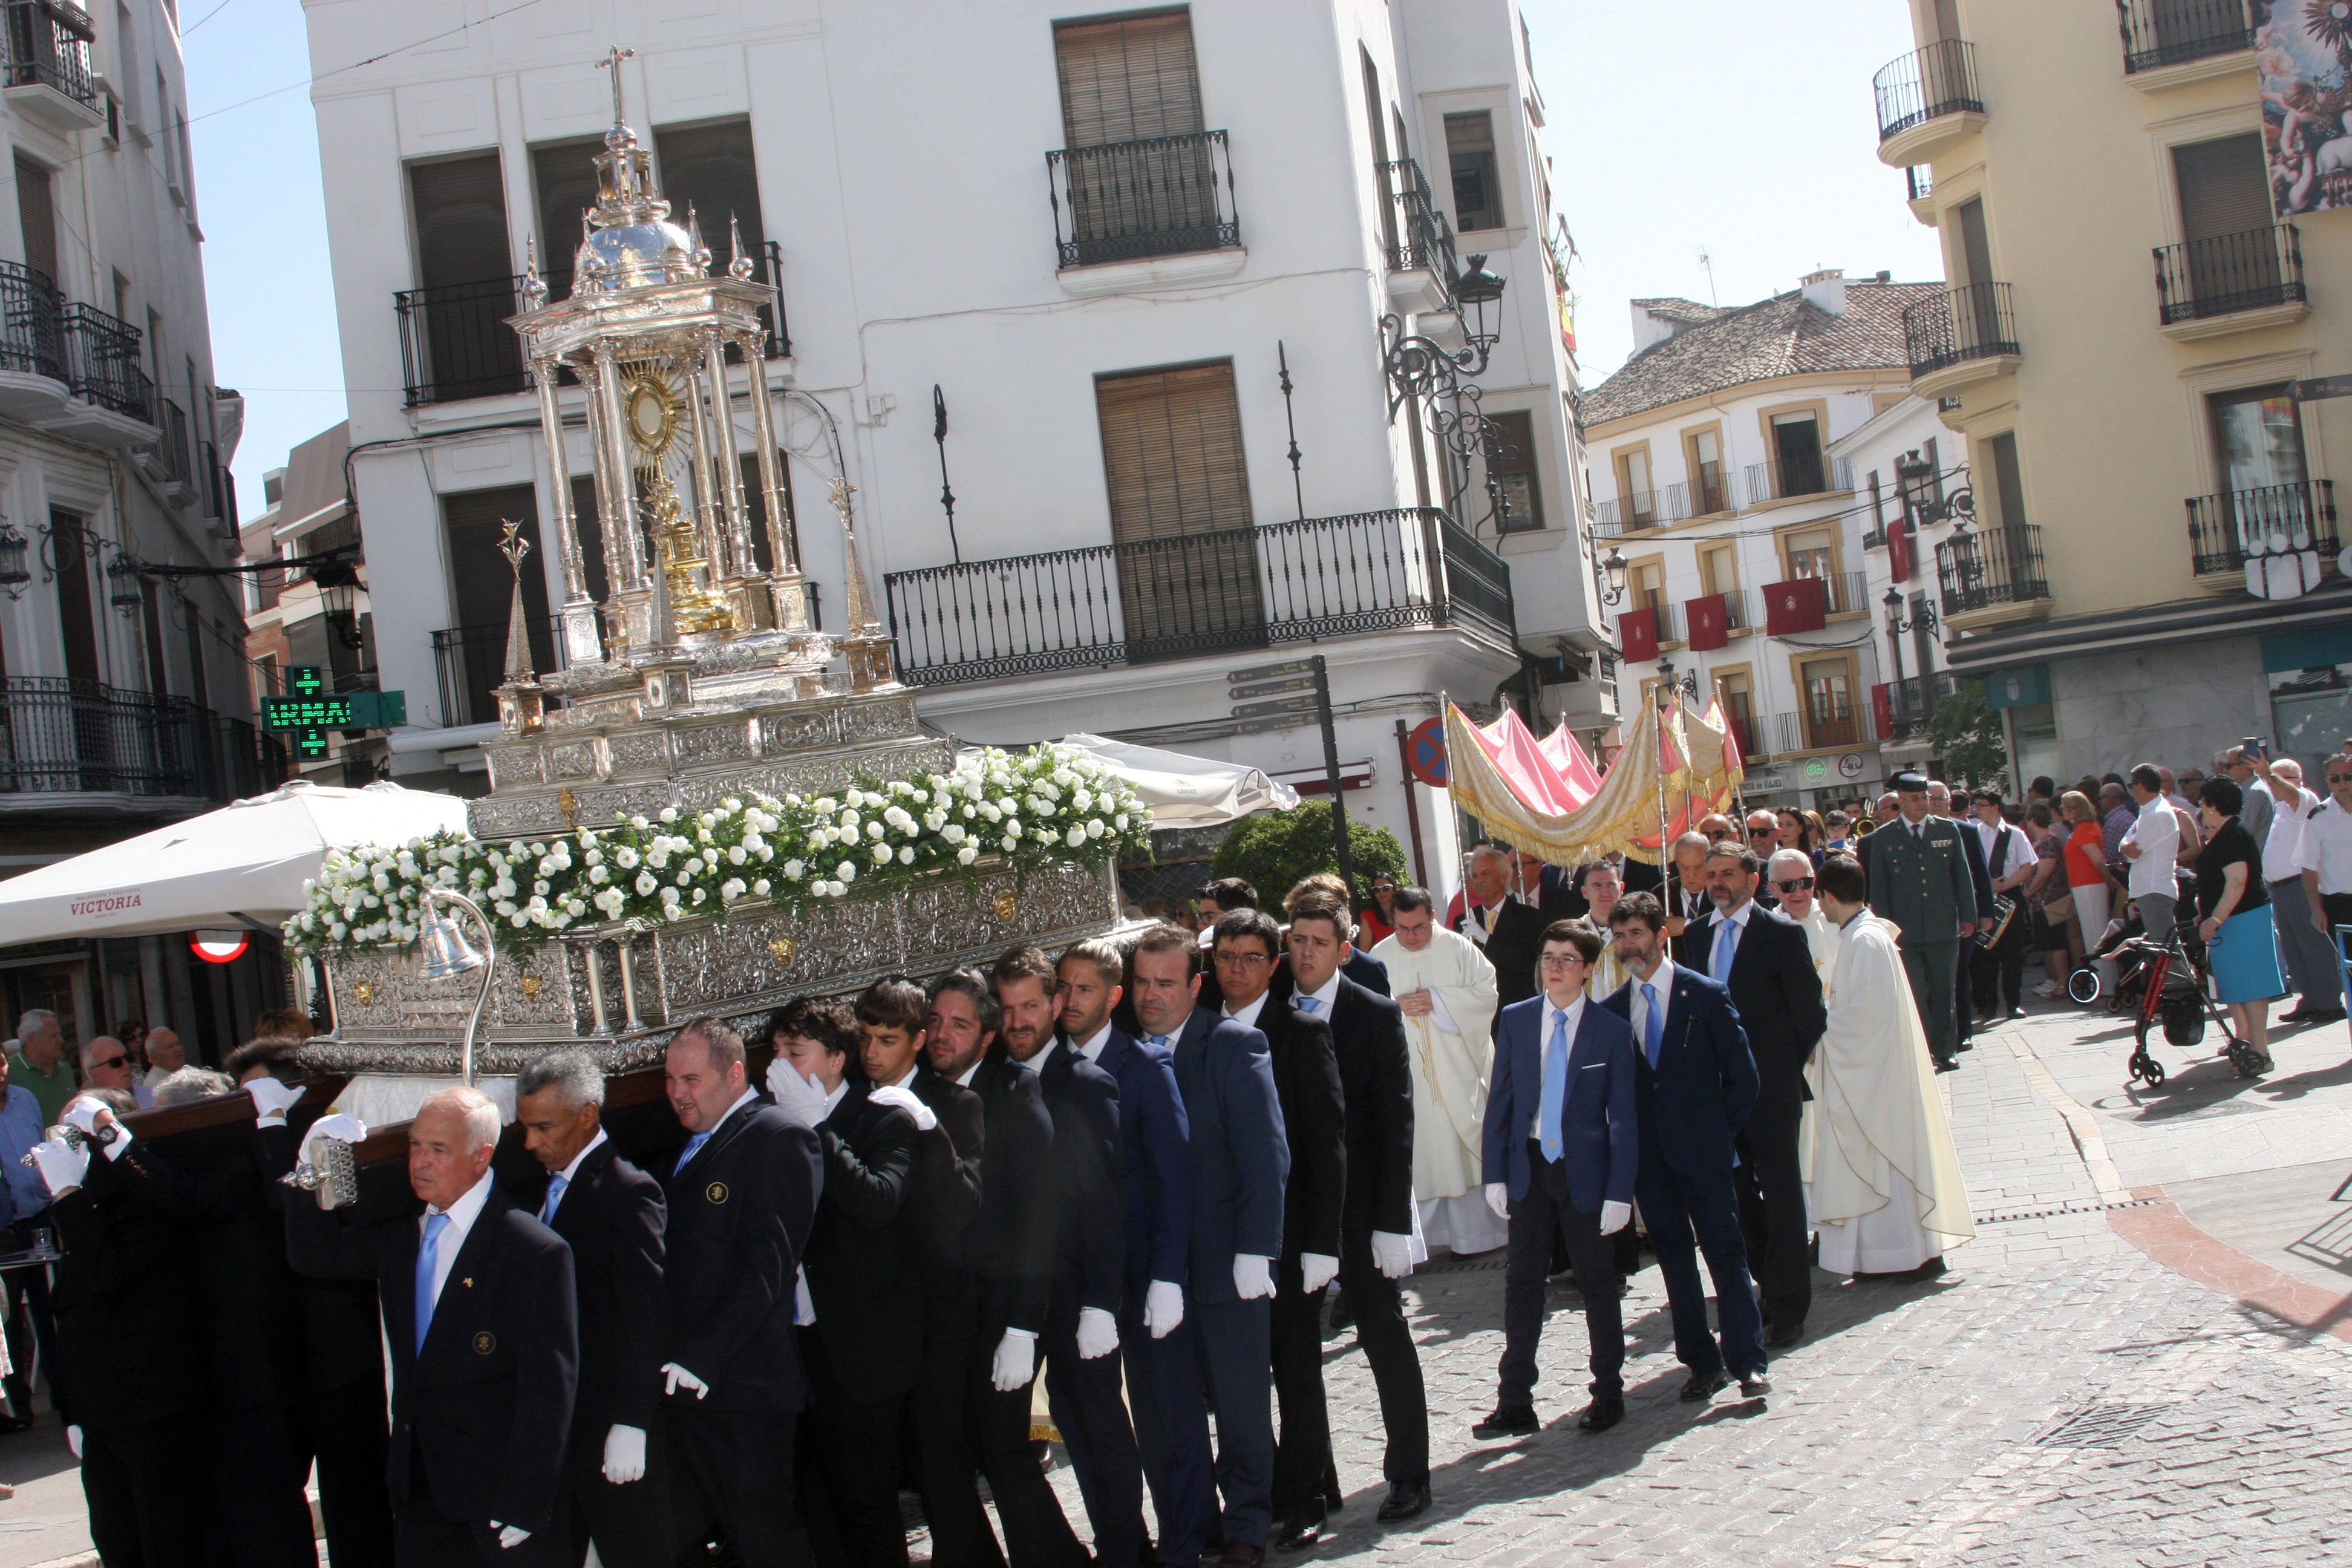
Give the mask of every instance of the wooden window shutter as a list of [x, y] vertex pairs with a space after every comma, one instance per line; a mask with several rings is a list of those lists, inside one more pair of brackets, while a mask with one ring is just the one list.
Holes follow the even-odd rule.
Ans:
[[1203, 128], [1189, 12], [1182, 9], [1059, 26], [1055, 36], [1066, 146], [1074, 148], [1200, 132]]
[[494, 153], [408, 166], [419, 286], [430, 289], [509, 278], [515, 271], [510, 260], [503, 185], [499, 155]]
[[2178, 147], [2173, 150], [2184, 240], [2193, 243], [2270, 226], [2273, 221], [2263, 136], [2257, 132]]
[[1263, 642], [1265, 616], [1241, 427], [1230, 361], [1097, 379], [1097, 401], [1113, 538], [1130, 660], [1173, 657]]

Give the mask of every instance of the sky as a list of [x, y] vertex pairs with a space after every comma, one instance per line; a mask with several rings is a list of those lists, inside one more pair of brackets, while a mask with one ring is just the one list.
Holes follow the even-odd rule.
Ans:
[[[1904, 281], [1941, 277], [1936, 235], [1908, 214], [1901, 174], [1876, 162], [1871, 75], [1913, 44], [1901, 0], [1682, 0], [1669, 7], [1601, 5], [1592, 0], [1523, 0], [1546, 120], [1555, 203], [1575, 236], [1580, 365], [1585, 385], [1598, 384], [1631, 351], [1630, 299], [1667, 294], [1736, 305], [1787, 289], [1820, 265], [1866, 279], [1884, 268]], [[181, 0], [196, 162], [216, 380], [247, 395], [247, 425], [234, 464], [244, 514], [262, 509], [262, 473], [284, 463], [289, 448], [345, 416], [304, 25], [299, 0]]]

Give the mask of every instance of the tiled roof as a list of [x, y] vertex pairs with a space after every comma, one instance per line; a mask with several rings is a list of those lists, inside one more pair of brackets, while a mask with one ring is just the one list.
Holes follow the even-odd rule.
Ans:
[[1907, 367], [1901, 314], [1907, 306], [1942, 295], [1945, 284], [1846, 281], [1846, 312], [1833, 317], [1792, 290], [1745, 307], [1718, 309], [1675, 299], [1635, 300], [1653, 316], [1687, 325], [1633, 355], [1619, 371], [1584, 395], [1580, 412], [1588, 427], [1699, 396], [1778, 377], [1818, 372]]

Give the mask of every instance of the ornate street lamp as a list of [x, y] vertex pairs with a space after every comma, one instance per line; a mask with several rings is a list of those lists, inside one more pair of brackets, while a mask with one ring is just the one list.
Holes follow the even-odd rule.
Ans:
[[1508, 525], [1509, 507], [1495, 472], [1495, 458], [1505, 437], [1501, 427], [1479, 410], [1481, 390], [1473, 379], [1484, 372], [1500, 338], [1499, 321], [1490, 328], [1487, 310], [1501, 299], [1507, 280], [1485, 268], [1484, 254], [1467, 257], [1468, 268], [1454, 281], [1454, 300], [1470, 312], [1463, 323], [1466, 342], [1461, 350], [1450, 350], [1423, 333], [1407, 333], [1402, 317], [1392, 313], [1381, 318], [1385, 371], [1391, 388], [1390, 421], [1408, 399], [1425, 399], [1430, 408], [1428, 423], [1454, 458], [1465, 480], [1471, 458], [1485, 460], [1490, 511], [1498, 535]]
[[32, 577], [27, 563], [29, 542], [13, 524], [0, 523], [0, 590], [5, 591], [11, 600], [20, 600]]
[[1625, 595], [1629, 564], [1618, 548], [1613, 543], [1608, 554], [1600, 564], [1607, 581], [1602, 597], [1605, 605], [1613, 605], [1622, 602]]
[[343, 646], [355, 650], [363, 645], [354, 611], [357, 592], [360, 583], [356, 564], [345, 558], [318, 563], [310, 571], [310, 580], [318, 591], [327, 626]]
[[110, 585], [110, 604], [128, 618], [136, 616], [145, 600], [138, 566], [124, 552], [119, 550], [105, 570]]

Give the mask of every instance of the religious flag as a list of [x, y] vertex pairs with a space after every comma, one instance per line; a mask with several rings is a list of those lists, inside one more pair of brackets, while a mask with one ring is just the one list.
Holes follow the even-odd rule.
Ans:
[[1877, 732], [1882, 738], [1893, 734], [1892, 700], [1890, 687], [1887, 683], [1878, 683], [1872, 688], [1872, 704], [1877, 725]]
[[1704, 724], [1723, 731], [1722, 753], [1727, 772], [1743, 767], [1744, 763], [1736, 727], [1724, 711], [1719, 696], [1711, 700], [1704, 717]]
[[1826, 606], [1825, 581], [1820, 578], [1801, 577], [1769, 585], [1764, 591], [1767, 606], [1767, 629], [1769, 636], [1782, 637], [1796, 633], [1822, 630], [1825, 625]]
[[1694, 651], [1706, 651], [1723, 648], [1727, 646], [1726, 595], [1717, 594], [1691, 599], [1685, 605], [1688, 634], [1688, 647]]
[[1645, 608], [1623, 612], [1618, 618], [1618, 632], [1622, 660], [1627, 663], [1643, 663], [1655, 660], [1659, 653], [1657, 615], [1655, 609]]
[[1914, 557], [1911, 524], [1906, 518], [1898, 518], [1887, 527], [1886, 532], [1891, 576], [1895, 582], [1909, 582], [1913, 574]]

